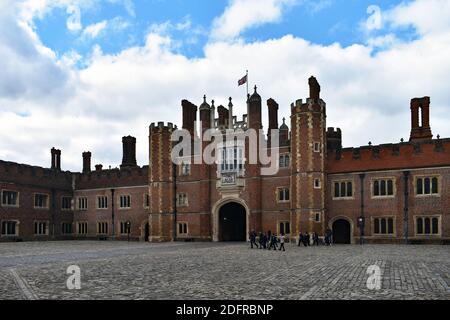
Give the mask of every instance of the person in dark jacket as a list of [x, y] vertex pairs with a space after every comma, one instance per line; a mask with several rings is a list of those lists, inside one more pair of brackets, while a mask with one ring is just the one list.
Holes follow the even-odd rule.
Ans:
[[263, 246], [264, 236], [262, 232], [260, 232], [259, 235], [259, 249], [263, 249]]
[[302, 232], [299, 233], [298, 246], [300, 247], [303, 241], [303, 236]]
[[250, 239], [251, 249], [253, 249], [253, 245], [257, 246], [255, 247], [258, 248], [258, 244], [256, 242], [256, 233], [255, 231], [251, 231], [250, 235]]
[[307, 231], [303, 237], [303, 243], [305, 247], [309, 246], [310, 244], [310, 236], [308, 232]]

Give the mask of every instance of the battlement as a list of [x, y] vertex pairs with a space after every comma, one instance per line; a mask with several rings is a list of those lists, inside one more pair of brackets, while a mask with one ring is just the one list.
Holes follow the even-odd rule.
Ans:
[[20, 184], [46, 188], [65, 189], [71, 189], [72, 179], [72, 173], [68, 171], [63, 171], [24, 164], [22, 164], [0, 160], [0, 181], [3, 182]]
[[342, 137], [342, 133], [340, 128], [328, 127], [327, 130], [327, 137]]
[[76, 185], [76, 190], [102, 188], [108, 188], [132, 186], [144, 185], [148, 183], [148, 166], [139, 167], [138, 165], [133, 167], [124, 167], [93, 171], [93, 172], [77, 174]]
[[417, 168], [443, 166], [450, 166], [450, 139], [436, 139], [416, 142], [405, 142], [394, 144], [385, 144], [374, 146], [372, 145], [362, 146], [358, 148], [328, 149], [328, 173], [338, 173], [381, 170], [396, 170]]
[[177, 126], [170, 122], [168, 122], [166, 126], [164, 122], [158, 122], [156, 123], [151, 123], [149, 127], [150, 133], [156, 133], [166, 131], [171, 132], [177, 129]]

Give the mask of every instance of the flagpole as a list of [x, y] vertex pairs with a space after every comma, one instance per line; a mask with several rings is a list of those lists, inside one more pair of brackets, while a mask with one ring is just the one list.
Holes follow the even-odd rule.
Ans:
[[246, 75], [247, 79], [246, 84], [247, 92], [247, 96], [248, 98], [249, 90], [248, 85], [249, 81], [248, 74], [248, 70], [246, 70]]

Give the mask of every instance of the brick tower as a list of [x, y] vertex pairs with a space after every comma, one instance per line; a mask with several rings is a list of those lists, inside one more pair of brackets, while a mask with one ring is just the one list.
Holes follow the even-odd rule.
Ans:
[[293, 230], [295, 237], [300, 232], [317, 232], [323, 235], [325, 227], [326, 177], [325, 171], [326, 159], [326, 105], [324, 101], [320, 99], [320, 86], [315, 77], [309, 79], [310, 96], [304, 104], [301, 99], [291, 105], [291, 149], [292, 147], [291, 184], [292, 195], [291, 202], [291, 209], [293, 213]]
[[174, 198], [173, 169], [171, 158], [172, 147], [171, 136], [174, 128], [171, 122], [166, 127], [162, 121], [157, 124], [152, 123], [149, 128], [149, 182], [150, 210], [149, 218], [150, 234], [150, 241], [168, 241], [172, 240], [173, 236], [172, 232], [173, 228], [174, 208], [173, 204]]

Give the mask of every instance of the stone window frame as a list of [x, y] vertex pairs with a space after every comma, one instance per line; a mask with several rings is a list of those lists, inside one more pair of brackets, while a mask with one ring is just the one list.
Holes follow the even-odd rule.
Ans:
[[[177, 236], [182, 237], [187, 237], [189, 234], [189, 223], [186, 221], [177, 221], [177, 228], [176, 233], [177, 231]], [[180, 226], [184, 226], [182, 227], [182, 231], [187, 231], [185, 232], [180, 233]]]
[[[108, 195], [97, 195], [96, 198], [96, 209], [99, 210], [107, 210], [109, 206], [108, 207], [109, 203], [108, 198], [109, 198]], [[106, 198], [106, 206], [104, 207], [100, 207], [99, 199], [101, 198]]]
[[[0, 205], [3, 207], [15, 208], [19, 208], [20, 206], [20, 192], [15, 190], [7, 189], [2, 189], [1, 192], [1, 201]], [[3, 192], [6, 192], [4, 191], [9, 192], [13, 192], [17, 193], [17, 200], [15, 205], [4, 204], [3, 201]]]
[[[76, 197], [76, 209], [79, 211], [87, 211], [88, 209], [88, 197], [86, 196], [80, 196]], [[80, 208], [80, 199], [86, 199], [86, 207], [84, 208]]]
[[[384, 176], [380, 177], [371, 177], [370, 182], [370, 193], [371, 199], [392, 199], [396, 198], [397, 194], [397, 177], [393, 176]], [[386, 181], [386, 194], [388, 190], [388, 181], [392, 179], [393, 187], [393, 194], [391, 195], [377, 195], [379, 196], [374, 195], [374, 189], [375, 181], [384, 181], [382, 180]]]
[[313, 152], [316, 153], [321, 153], [322, 148], [322, 144], [320, 142], [316, 141], [314, 142], [313, 143]]
[[284, 235], [290, 235], [292, 231], [291, 226], [291, 224], [289, 220], [279, 220], [277, 223], [277, 234], [280, 235], [281, 235], [281, 224], [284, 224], [284, 231], [287, 231], [286, 230], [286, 224], [290, 225], [289, 226], [289, 233], [284, 232]]
[[[61, 198], [61, 210], [64, 211], [72, 211], [74, 206], [73, 198], [72, 196], [62, 195]], [[70, 198], [71, 200], [71, 204], [69, 209], [65, 208], [64, 209], [63, 203], [64, 205], [64, 198]]]
[[[191, 163], [182, 162], [178, 167], [179, 167], [179, 170], [178, 175], [184, 177], [191, 176]], [[188, 168], [186, 172], [184, 169], [184, 168]]]
[[[39, 210], [49, 210], [50, 206], [50, 194], [41, 192], [37, 192], [33, 193], [33, 208]], [[36, 204], [36, 196], [38, 195], [43, 195], [47, 197], [46, 206], [44, 207], [37, 207]]]
[[[314, 214], [313, 219], [314, 223], [321, 223], [322, 221], [322, 212], [314, 212]], [[317, 218], [316, 220], [317, 216], [319, 216], [319, 217], [318, 221]]]
[[[421, 174], [417, 175], [414, 175], [413, 179], [412, 180], [413, 183], [414, 197], [418, 198], [435, 197], [441, 197], [442, 183], [442, 175], [438, 174]], [[437, 178], [438, 186], [438, 193], [422, 194], [418, 194], [417, 191], [417, 179], [419, 179], [420, 178], [424, 179], [427, 178], [431, 178], [429, 179]], [[430, 187], [432, 191], [432, 183]]]
[[[34, 236], [41, 237], [49, 236], [49, 234], [50, 224], [48, 220], [34, 220], [33, 224], [34, 228]], [[45, 233], [36, 233], [36, 225], [39, 224], [45, 224]], [[39, 226], [38, 229], [40, 230]]]
[[[151, 200], [150, 195], [148, 192], [143, 194], [143, 208], [146, 209], [150, 209], [151, 204]], [[147, 203], [147, 198], [148, 200], [148, 206]]]
[[[119, 229], [119, 234], [122, 235], [128, 235], [128, 232], [126, 226], [128, 222], [129, 221], [119, 221], [119, 225], [118, 223]], [[131, 224], [130, 226], [130, 236], [131, 234]], [[124, 231], [126, 232], [123, 232]]]
[[[354, 179], [336, 179], [331, 181], [332, 196], [332, 200], [354, 200], [355, 198], [355, 186]], [[344, 183], [346, 184], [346, 195], [347, 193], [347, 188], [349, 181], [352, 185], [352, 195], [350, 198], [349, 196], [335, 197], [335, 184], [338, 183], [339, 183], [339, 189], [342, 183]]]
[[[16, 219], [3, 219], [1, 220], [0, 221], [0, 237], [5, 238], [12, 237], [16, 237], [20, 235], [20, 220]], [[3, 223], [6, 222], [15, 222], [15, 234], [3, 234], [2, 230], [3, 228]]]
[[[81, 236], [87, 236], [88, 234], [88, 221], [77, 221], [75, 222], [76, 224], [76, 235]], [[83, 233], [80, 233], [80, 224], [82, 224], [86, 226], [86, 230], [85, 231], [87, 232]]]
[[[441, 237], [442, 235], [442, 215], [440, 214], [434, 214], [428, 215], [420, 214], [418, 215], [413, 215], [414, 229], [414, 236], [417, 237], [423, 238], [430, 237]], [[437, 217], [438, 221], [438, 233], [436, 234], [431, 233], [429, 234], [424, 233], [420, 234], [417, 231], [417, 222], [418, 218], [423, 218], [421, 219], [430, 218], [430, 230], [432, 233], [432, 219]], [[425, 225], [423, 225], [424, 230], [425, 229]]]
[[[280, 187], [276, 187], [276, 191], [275, 189], [276, 194], [275, 195], [277, 203], [290, 203], [291, 194], [289, 186], [282, 186]], [[289, 199], [287, 200], [280, 200], [280, 190], [288, 190]], [[284, 194], [285, 196], [285, 193]]]
[[[108, 221], [97, 221], [96, 228], [97, 226], [96, 234], [104, 236], [105, 235], [109, 235], [109, 225]], [[102, 232], [100, 232], [100, 229], [102, 229], [102, 231], [105, 231], [103, 230], [106, 225], [106, 232]]]
[[[132, 199], [131, 194], [119, 194], [117, 197], [117, 204], [118, 210], [128, 210], [132, 209]], [[123, 197], [129, 198], [129, 206], [121, 206]]]
[[[396, 237], [397, 235], [397, 216], [394, 214], [390, 215], [370, 216], [371, 226], [371, 232], [372, 236], [379, 237]], [[386, 219], [386, 228], [387, 232], [388, 232], [388, 219], [389, 219], [392, 218], [393, 220], [393, 233], [381, 233], [375, 233], [375, 219], [382, 219]], [[381, 229], [381, 220], [380, 221], [380, 231]]]
[[[177, 207], [188, 207], [189, 205], [189, 201], [188, 194], [184, 192], [180, 192], [176, 194]], [[183, 194], [184, 196], [185, 201], [182, 203], [180, 203], [180, 198]]]
[[[73, 235], [74, 233], [73, 227], [73, 223], [67, 222], [61, 222], [61, 235]], [[71, 232], [69, 233], [62, 232], [64, 231], [64, 225], [71, 225]]]
[[[287, 169], [291, 167], [291, 153], [289, 152], [282, 152], [284, 153], [279, 153], [278, 162], [279, 166], [278, 167], [280, 168]], [[289, 165], [287, 166], [285, 165], [286, 161], [286, 157], [288, 159], [289, 163]], [[283, 157], [283, 167], [281, 164], [282, 162], [280, 160], [281, 157]]]
[[[317, 190], [320, 189], [322, 189], [322, 179], [320, 178], [313, 178], [313, 188]], [[318, 182], [318, 185], [315, 183]]]

